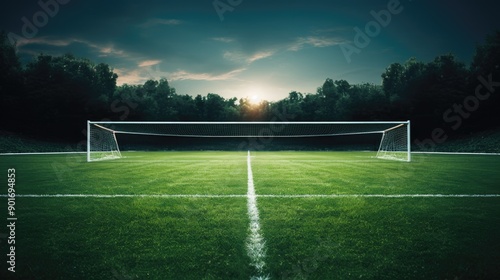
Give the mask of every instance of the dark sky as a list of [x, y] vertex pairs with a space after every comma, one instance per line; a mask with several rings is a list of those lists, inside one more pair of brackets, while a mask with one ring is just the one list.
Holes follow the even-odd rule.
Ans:
[[[25, 63], [41, 52], [54, 55], [70, 52], [79, 57], [84, 57], [96, 62], [108, 63], [119, 76], [118, 83], [138, 84], [150, 79], [166, 78], [181, 94], [204, 95], [210, 92], [227, 97], [249, 97], [273, 100], [284, 98], [292, 90], [313, 93], [327, 78], [344, 79], [352, 83], [381, 83], [380, 76], [388, 65], [395, 62], [404, 62], [412, 56], [425, 63], [442, 54], [452, 53], [468, 65], [478, 43], [482, 43], [486, 35], [500, 28], [499, 13], [500, 1], [487, 0], [483, 1], [377, 0], [329, 0], [277, 0], [195, 0], [173, 1], [165, 0], [141, 1], [51, 0], [31, 1], [6, 1], [1, 12], [0, 29], [17, 35], [19, 52]], [[357, 38], [355, 28], [365, 31], [368, 26], [368, 41]], [[375, 23], [374, 12], [382, 16], [382, 23]], [[355, 53], [345, 55], [347, 48]], [[39, 3], [48, 3], [47, 10]], [[216, 11], [215, 2], [220, 9], [230, 9]]]

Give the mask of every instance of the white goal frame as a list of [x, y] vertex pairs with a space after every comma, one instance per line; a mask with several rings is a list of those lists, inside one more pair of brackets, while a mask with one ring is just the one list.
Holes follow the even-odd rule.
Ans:
[[[173, 133], [150, 133], [146, 132], [115, 130], [105, 126], [142, 125], [168, 125], [172, 126], [205, 125], [265, 125], [269, 127], [287, 125], [299, 125], [303, 126], [310, 125], [338, 125], [381, 125], [386, 127], [386, 129], [365, 131], [360, 130], [349, 132], [330, 133], [295, 135], [272, 135], [271, 137], [283, 138], [304, 137], [338, 136], [351, 135], [376, 134], [381, 134], [381, 140], [376, 157], [381, 158], [411, 162], [411, 132], [410, 121], [332, 121], [310, 122], [208, 122], [204, 121], [192, 122], [173, 122], [151, 121], [88, 121], [87, 123], [87, 162], [95, 161], [91, 158], [92, 148], [92, 137], [91, 129], [96, 129], [91, 126], [93, 126], [101, 129], [103, 133], [107, 133], [108, 141], [116, 143], [116, 149], [112, 151], [106, 151], [112, 154], [102, 159], [107, 159], [120, 158], [121, 156], [116, 134], [148, 135], [153, 136], [201, 137], [215, 137], [237, 138], [260, 137], [270, 137], [266, 134], [262, 135], [257, 133], [242, 135], [230, 134], [225, 135], [193, 134], [185, 135]], [[400, 149], [396, 153], [403, 154], [407, 157], [404, 159], [384, 155], [388, 151], [384, 149], [384, 141], [388, 141], [390, 134], [396, 130], [400, 131], [405, 139], [399, 139], [399, 142], [406, 142], [401, 144], [405, 145], [404, 150]], [[106, 152], [103, 149], [96, 152]]]

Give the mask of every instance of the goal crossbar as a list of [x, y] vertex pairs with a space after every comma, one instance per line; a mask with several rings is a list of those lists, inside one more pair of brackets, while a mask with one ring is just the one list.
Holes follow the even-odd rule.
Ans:
[[389, 125], [406, 124], [410, 121], [298, 121], [294, 122], [288, 121], [257, 121], [253, 122], [245, 121], [240, 122], [232, 121], [172, 121], [89, 121], [90, 123], [95, 124], [176, 124], [180, 125], [193, 124], [233, 124], [237, 125], [242, 124], [262, 124], [266, 125], [273, 124], [282, 124], [286, 125], [293, 124], [382, 124]]
[[[175, 137], [198, 138], [240, 138], [263, 137], [268, 135], [228, 135], [196, 135], [192, 134], [188, 135], [180, 134], [156, 133], [126, 132], [128, 131], [113, 131], [113, 133], [118, 134], [140, 135], [149, 136], [156, 136]], [[361, 135], [382, 133], [385, 131], [372, 131], [370, 132], [361, 132], [343, 133], [321, 134], [314, 134], [282, 135], [272, 135], [272, 137], [277, 138], [296, 138], [319, 137], [343, 136], [354, 135]]]
[[89, 122], [90, 125], [96, 126], [110, 131], [114, 133], [127, 134], [159, 136], [211, 137], [256, 137], [272, 135], [274, 137], [309, 137], [350, 135], [380, 133], [393, 129], [406, 124], [405, 122]]

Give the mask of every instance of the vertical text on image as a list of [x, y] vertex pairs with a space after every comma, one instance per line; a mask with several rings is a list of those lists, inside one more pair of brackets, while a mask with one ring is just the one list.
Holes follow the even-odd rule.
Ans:
[[8, 247], [8, 251], [7, 258], [8, 258], [7, 263], [9, 264], [8, 271], [15, 272], [16, 260], [16, 250], [15, 246], [16, 240], [16, 221], [17, 221], [15, 209], [16, 204], [15, 197], [16, 171], [13, 167], [7, 170], [8, 204], [7, 211], [8, 209], [7, 227], [9, 232], [7, 242], [10, 247]]

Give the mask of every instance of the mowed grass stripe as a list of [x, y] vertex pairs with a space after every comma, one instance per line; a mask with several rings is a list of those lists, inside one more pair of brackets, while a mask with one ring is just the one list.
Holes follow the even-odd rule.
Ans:
[[257, 152], [253, 161], [255, 183], [259, 185], [260, 205], [262, 224], [266, 229], [266, 238], [269, 243], [268, 250], [269, 266], [273, 268], [271, 278], [279, 279], [497, 279], [500, 275], [497, 265], [500, 261], [500, 243], [497, 238], [500, 234], [500, 208], [497, 201], [500, 191], [500, 158], [479, 156], [416, 155], [411, 163], [384, 161], [350, 161], [349, 159], [363, 154], [346, 152], [332, 153], [325, 152], [309, 153], [294, 152], [280, 153]]
[[[500, 279], [500, 241], [500, 209], [497, 199], [500, 189], [500, 157], [451, 155], [415, 155], [413, 163], [405, 163], [371, 159], [370, 153], [330, 152], [254, 152], [252, 156], [252, 169], [258, 192], [260, 221], [267, 241], [266, 265], [272, 279]], [[18, 262], [19, 278], [89, 279], [248, 279], [254, 275], [244, 242], [248, 234], [246, 153], [206, 152], [154, 152], [150, 153], [128, 153], [124, 159], [87, 164], [81, 155], [25, 156], [21, 157], [1, 156], [0, 169], [16, 168], [17, 214]], [[7, 278], [6, 270], [1, 270], [0, 279]], [[2, 195], [0, 203], [7, 205], [6, 195]], [[186, 176], [192, 176], [194, 184], [190, 185]]]
[[500, 208], [497, 200], [456, 199], [432, 200], [426, 198], [368, 199], [361, 197], [352, 197], [338, 200], [310, 199], [293, 199], [280, 200], [278, 204], [275, 199], [259, 199], [259, 206], [262, 222], [262, 226], [266, 228], [266, 239], [269, 243], [268, 250], [269, 267], [273, 268], [271, 278], [276, 279], [498, 279], [500, 272], [498, 265], [500, 258]]
[[[255, 184], [259, 186], [259, 195], [285, 195], [313, 194], [318, 195], [333, 194], [385, 194], [389, 195], [402, 194], [496, 194], [500, 192], [497, 182], [500, 182], [500, 157], [457, 155], [416, 155], [411, 163], [384, 160], [368, 161], [348, 161], [361, 156], [370, 157], [370, 153], [362, 152], [286, 152], [282, 153], [256, 152], [253, 162], [253, 169], [255, 176]], [[339, 161], [326, 161], [333, 158]]]
[[[84, 200], [77, 198], [62, 199], [19, 199], [16, 209], [16, 279], [249, 279], [251, 275], [248, 257], [243, 244], [247, 234], [248, 218], [244, 199], [232, 199], [222, 198], [215, 203], [211, 200], [189, 199], [178, 199], [124, 198], [113, 200], [89, 198]], [[6, 269], [0, 272], [1, 279], [11, 279]], [[1, 198], [0, 203], [7, 205], [6, 198]]]
[[84, 155], [52, 155], [15, 157], [17, 156], [3, 156], [0, 165], [2, 169], [16, 168], [18, 192], [28, 194], [61, 194], [65, 193], [84, 194], [102, 194], [106, 195], [123, 194], [246, 194], [246, 154], [242, 152], [187, 152], [183, 153], [175, 152], [124, 152], [126, 156], [149, 159], [153, 162], [144, 161], [136, 162], [130, 158], [86, 163]]
[[[188, 153], [132, 153], [153, 161], [135, 162], [131, 159], [86, 163], [83, 155], [62, 155], [14, 157], [2, 157], [0, 164], [1, 169], [16, 168], [16, 209], [19, 245], [17, 249], [19, 278], [84, 279], [248, 279], [252, 276], [244, 244], [247, 236], [248, 220], [245, 200], [221, 197], [217, 201], [198, 199], [194, 197], [171, 197], [167, 200], [154, 198], [155, 194], [240, 194], [246, 199], [246, 153]], [[32, 198], [24, 197], [20, 194], [37, 194]], [[4, 195], [0, 201], [7, 206], [7, 201]], [[101, 199], [107, 197], [119, 197], [119, 199]], [[75, 197], [58, 195], [77, 194]], [[8, 277], [1, 272], [0, 278]], [[50, 196], [36, 196], [43, 193]], [[47, 199], [37, 197], [54, 197]]]

